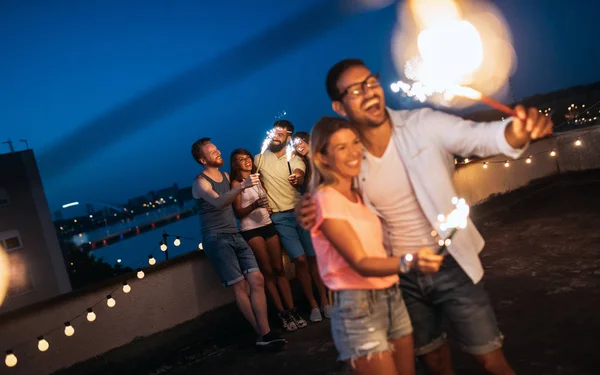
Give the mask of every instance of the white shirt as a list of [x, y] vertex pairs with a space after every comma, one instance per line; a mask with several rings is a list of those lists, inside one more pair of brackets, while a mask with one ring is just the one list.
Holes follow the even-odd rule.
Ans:
[[[241, 219], [240, 220], [240, 231], [247, 231], [265, 226], [272, 222], [267, 208], [261, 207], [255, 209], [249, 214]], [[260, 198], [260, 191], [263, 190], [264, 195], [264, 190], [257, 185], [255, 185], [241, 191], [241, 206], [246, 207], [250, 205], [255, 201]]]
[[433, 229], [420, 206], [401, 159], [394, 141], [391, 139], [382, 157], [378, 158], [365, 151], [369, 172], [369, 178], [364, 184], [364, 191], [372, 205], [375, 206], [387, 224], [388, 234], [392, 255], [397, 256], [413, 253], [426, 246], [434, 249], [436, 241], [431, 233]]
[[[508, 144], [505, 137], [505, 129], [512, 119], [487, 123], [478, 123], [427, 108], [416, 110], [388, 110], [393, 127], [392, 141], [396, 143], [396, 149], [402, 161], [418, 202], [430, 225], [445, 237], [449, 233], [439, 230], [437, 223], [437, 215], [449, 213], [454, 207], [451, 200], [457, 195], [454, 188], [452, 178], [454, 170], [454, 155], [487, 157], [499, 154], [503, 154], [516, 159], [523, 153], [525, 149], [515, 149]], [[469, 218], [467, 227], [457, 232], [447, 250], [476, 284], [483, 277], [483, 269], [478, 254], [483, 248], [485, 242]], [[356, 181], [366, 205], [382, 218], [386, 250], [391, 253], [391, 239], [388, 234], [390, 230], [379, 208], [372, 203], [365, 192], [364, 185], [372, 176], [365, 156], [359, 176]]]

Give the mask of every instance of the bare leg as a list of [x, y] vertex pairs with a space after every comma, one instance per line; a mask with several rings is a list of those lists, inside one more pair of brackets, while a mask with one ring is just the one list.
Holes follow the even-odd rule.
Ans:
[[282, 252], [279, 237], [280, 236], [276, 235], [267, 239], [266, 243], [273, 272], [275, 278], [285, 305], [287, 309], [294, 309], [294, 304], [293, 297], [289, 281], [286, 276], [283, 267], [283, 263]]
[[474, 358], [478, 361], [485, 371], [486, 373], [496, 375], [515, 375], [515, 373], [507, 362], [504, 356], [502, 349], [498, 349], [488, 353], [481, 355], [474, 355]]
[[267, 243], [262, 237], [258, 236], [249, 240], [248, 243], [253, 251], [258, 264], [264, 278], [265, 288], [274, 303], [276, 309], [280, 312], [284, 311], [281, 299], [275, 283], [275, 279], [271, 265], [269, 254], [267, 251]]
[[309, 267], [307, 261], [307, 257], [304, 255], [302, 255], [297, 258], [294, 261], [296, 273], [296, 276], [300, 282], [304, 293], [310, 305], [311, 309], [318, 308], [316, 300], [313, 293], [311, 278], [309, 272]]
[[355, 374], [360, 375], [396, 375], [398, 372], [395, 365], [393, 356], [391, 351], [388, 351], [364, 356], [350, 360], [349, 363], [353, 369]]
[[259, 334], [264, 335], [270, 332], [269, 322], [268, 322], [266, 298], [264, 287], [264, 278], [260, 272], [251, 272], [246, 275], [246, 278], [250, 287], [250, 299], [257, 325]]
[[242, 280], [232, 285], [237, 305], [239, 309], [248, 322], [249, 322], [257, 333], [260, 334], [259, 327], [258, 327], [250, 299], [247, 289], [247, 285], [246, 280]]
[[426, 368], [429, 374], [434, 375], [453, 375], [455, 374], [452, 367], [452, 364], [450, 348], [448, 344], [444, 344], [444, 345], [422, 356]]
[[390, 342], [394, 348], [393, 354], [393, 358], [399, 375], [415, 375], [414, 343], [412, 334], [405, 336], [398, 339], [392, 340]]
[[327, 290], [322, 280], [320, 275], [316, 258], [317, 257], [309, 256], [307, 257], [311, 276], [314, 281], [316, 285], [318, 290], [321, 303], [321, 307], [329, 304]]

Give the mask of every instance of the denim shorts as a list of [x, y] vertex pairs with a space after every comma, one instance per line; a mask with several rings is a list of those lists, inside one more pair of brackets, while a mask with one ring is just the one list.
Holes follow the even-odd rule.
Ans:
[[309, 232], [303, 229], [298, 223], [293, 211], [277, 213], [271, 214], [271, 219], [279, 235], [282, 244], [285, 250], [292, 261], [302, 255], [311, 256], [316, 256], [316, 255]]
[[488, 296], [484, 289], [483, 282], [475, 284], [450, 255], [446, 255], [439, 272], [432, 274], [425, 274], [415, 271], [400, 275], [402, 291], [414, 328], [415, 356], [424, 355], [440, 347], [445, 343], [447, 334], [464, 351], [470, 354], [476, 355], [488, 353], [502, 347], [503, 337], [498, 328], [497, 322]]
[[389, 288], [380, 290], [345, 290], [333, 292], [334, 297], [331, 315], [331, 327], [333, 339], [339, 354], [338, 360], [343, 361], [355, 359], [371, 354], [393, 350], [389, 341], [409, 335], [413, 332], [410, 318], [405, 305], [399, 286], [396, 284]]
[[203, 235], [204, 251], [213, 265], [221, 280], [224, 286], [230, 286], [244, 279], [246, 274], [259, 271], [258, 264], [252, 251], [246, 242], [239, 233], [209, 233]]

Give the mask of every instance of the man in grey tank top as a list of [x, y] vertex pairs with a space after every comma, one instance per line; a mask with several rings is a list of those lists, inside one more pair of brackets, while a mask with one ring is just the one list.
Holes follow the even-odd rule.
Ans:
[[[239, 233], [231, 204], [241, 191], [258, 183], [259, 179], [258, 173], [251, 175], [240, 184], [231, 189], [229, 175], [219, 170], [224, 163], [220, 152], [209, 138], [201, 138], [192, 145], [192, 156], [203, 168], [203, 172], [198, 175], [193, 183], [192, 190], [198, 209], [205, 252], [225, 286], [232, 286], [238, 307], [244, 316], [251, 324], [259, 336], [256, 342], [256, 346], [279, 346], [285, 344], [286, 340], [270, 330], [267, 314], [267, 308], [263, 276], [260, 272], [253, 252]], [[247, 292], [247, 285], [250, 285], [250, 293]]]

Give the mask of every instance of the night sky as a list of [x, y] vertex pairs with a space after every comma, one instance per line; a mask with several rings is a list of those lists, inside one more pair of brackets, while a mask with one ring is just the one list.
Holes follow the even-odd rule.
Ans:
[[[190, 155], [190, 145], [199, 137], [210, 136], [223, 153], [227, 167], [231, 150], [240, 146], [257, 153], [264, 135], [279, 112], [285, 111], [298, 130], [308, 130], [320, 116], [332, 113], [323, 85], [327, 68], [344, 57], [360, 57], [388, 83], [398, 79], [389, 55], [390, 36], [397, 16], [395, 6], [354, 14], [313, 16], [322, 2], [312, 0], [199, 1], [195, 0], [102, 1], [0, 0], [0, 138], [13, 140], [18, 151], [24, 146], [18, 139], [27, 139], [37, 156], [51, 209], [75, 200], [126, 203], [127, 199], [176, 183], [186, 187], [200, 169]], [[510, 25], [519, 62], [511, 85], [516, 98], [600, 80], [598, 43], [600, 3], [592, 1], [536, 0], [521, 1], [505, 0], [496, 2]], [[388, 93], [388, 105], [398, 108], [408, 103]], [[278, 25], [280, 32], [272, 39], [261, 33]], [[309, 9], [308, 16], [296, 16]], [[3, 144], [0, 152], [9, 151]]]

